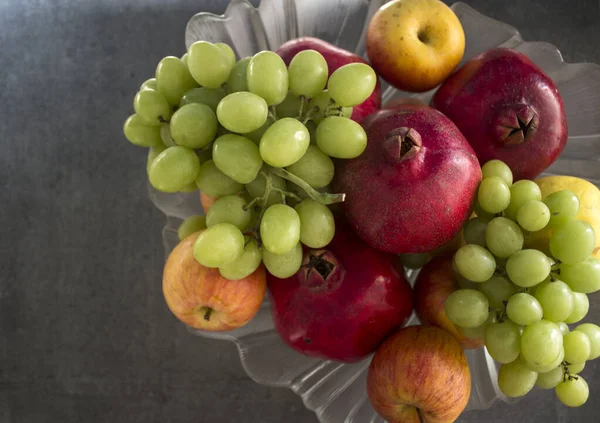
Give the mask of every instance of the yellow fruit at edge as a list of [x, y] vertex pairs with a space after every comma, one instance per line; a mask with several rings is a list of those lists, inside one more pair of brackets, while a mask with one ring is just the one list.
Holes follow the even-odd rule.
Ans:
[[[571, 190], [579, 197], [580, 203], [580, 208], [578, 213], [576, 219], [588, 222], [593, 228], [596, 234], [596, 242], [593, 256], [600, 259], [600, 190], [593, 184], [583, 179], [569, 176], [550, 176], [540, 178], [535, 181], [541, 190], [543, 200], [552, 193], [563, 190]], [[555, 230], [549, 227], [525, 237], [525, 248], [535, 248], [549, 254], [549, 240]]]

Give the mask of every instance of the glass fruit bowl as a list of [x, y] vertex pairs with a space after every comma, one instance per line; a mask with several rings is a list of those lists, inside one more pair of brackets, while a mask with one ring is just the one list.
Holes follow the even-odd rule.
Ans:
[[[267, 297], [257, 315], [246, 327], [227, 333], [211, 333], [189, 328], [190, 333], [204, 337], [229, 340], [237, 345], [242, 363], [249, 377], [260, 384], [290, 388], [301, 397], [307, 408], [314, 411], [322, 423], [362, 422], [383, 422], [369, 403], [366, 392], [366, 375], [370, 357], [358, 363], [346, 364], [303, 356], [286, 346], [274, 330]], [[365, 35], [369, 20], [385, 0], [337, 0], [328, 3], [329, 8], [324, 9], [322, 0], [263, 0], [258, 8], [243, 0], [232, 0], [223, 16], [201, 12], [190, 19], [185, 32], [186, 47], [199, 40], [228, 43], [241, 58], [265, 49], [274, 50], [288, 40], [302, 36], [314, 36], [365, 57]], [[527, 55], [555, 81], [564, 100], [569, 125], [569, 141], [561, 156], [545, 173], [578, 176], [600, 185], [600, 66], [588, 63], [572, 64], [565, 63], [556, 47], [544, 42], [525, 42], [515, 28], [482, 15], [464, 3], [456, 3], [451, 6], [462, 23], [466, 36], [466, 46], [463, 63], [473, 56], [490, 48], [500, 46], [513, 48]], [[467, 351], [473, 382], [471, 395], [467, 410], [483, 410], [489, 408], [499, 399], [505, 402], [512, 402], [502, 394], [497, 387], [497, 366], [484, 349]], [[163, 194], [150, 187], [150, 199], [168, 217], [163, 232], [165, 254], [169, 253], [178, 242], [177, 229], [182, 220], [190, 215], [203, 213], [197, 193]], [[401, 92], [383, 83], [383, 103], [397, 97], [413, 97], [428, 101], [434, 91], [418, 94]], [[565, 421], [567, 409], [551, 407], [554, 413], [543, 421]], [[600, 311], [592, 296], [592, 304], [586, 321], [598, 322]], [[462, 421], [490, 421], [478, 413], [467, 413], [460, 417]], [[530, 395], [538, 404], [546, 404], [553, 395]], [[408, 276], [412, 283], [417, 273], [408, 271]], [[408, 324], [419, 324], [414, 315]]]

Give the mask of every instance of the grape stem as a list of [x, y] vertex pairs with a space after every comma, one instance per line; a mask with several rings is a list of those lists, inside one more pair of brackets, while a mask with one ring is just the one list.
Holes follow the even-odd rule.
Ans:
[[297, 119], [301, 119], [304, 112], [304, 108], [306, 100], [306, 98], [304, 95], [300, 95], [302, 96], [299, 96], [300, 102], [299, 112], [297, 118]]
[[273, 122], [277, 121], [277, 117], [276, 110], [274, 106], [271, 106], [269, 109], [268, 116]]
[[322, 193], [318, 192], [302, 179], [282, 168], [271, 168], [272, 173], [285, 179], [297, 185], [304, 190], [309, 197], [314, 200], [323, 205], [327, 205], [345, 201], [345, 194], [343, 193], [338, 194]]
[[314, 115], [319, 112], [319, 108], [320, 107], [316, 106], [313, 108], [308, 110], [302, 121], [302, 125], [306, 125], [309, 120], [313, 119]]
[[279, 188], [274, 187], [273, 186], [272, 191], [280, 193], [280, 194], [282, 197], [283, 202], [285, 205], [285, 199], [286, 197], [290, 197], [298, 201], [302, 201], [302, 200], [299, 196], [292, 192], [286, 191]]

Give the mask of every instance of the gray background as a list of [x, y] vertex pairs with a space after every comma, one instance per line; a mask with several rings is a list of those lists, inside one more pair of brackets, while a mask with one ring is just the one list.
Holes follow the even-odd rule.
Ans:
[[[245, 376], [233, 344], [194, 337], [185, 332], [164, 305], [160, 284], [163, 255], [160, 231], [165, 219], [146, 197], [145, 152], [127, 143], [120, 130], [131, 109], [131, 101], [138, 85], [149, 76], [162, 56], [183, 54], [183, 30], [188, 19], [199, 10], [222, 12], [226, 0], [146, 0], [0, 0], [0, 423], [59, 422], [301, 422], [316, 423], [316, 418], [291, 391], [259, 386]], [[482, 12], [519, 28], [526, 39], [548, 41], [558, 46], [568, 61], [600, 61], [600, 17], [598, 0], [480, 0], [467, 2]], [[491, 413], [466, 413], [467, 421], [508, 422], [555, 421], [560, 413], [562, 422], [598, 422], [598, 386], [591, 391], [597, 395], [580, 409], [569, 414], [556, 410], [550, 393], [536, 393], [538, 406], [546, 398], [543, 415], [536, 419], [524, 404], [510, 407], [499, 402]]]

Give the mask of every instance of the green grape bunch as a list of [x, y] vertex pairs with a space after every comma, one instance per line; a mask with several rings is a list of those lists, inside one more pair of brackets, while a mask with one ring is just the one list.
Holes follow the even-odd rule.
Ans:
[[335, 235], [335, 221], [329, 206], [344, 200], [344, 194], [327, 192], [335, 173], [334, 159], [353, 159], [366, 149], [367, 137], [361, 125], [350, 119], [354, 107], [367, 99], [375, 88], [377, 77], [372, 68], [366, 64], [354, 63], [339, 68], [328, 77], [328, 65], [323, 56], [315, 50], [306, 50], [298, 53], [287, 66], [276, 52], [265, 51], [237, 60], [235, 52], [227, 44], [198, 41], [181, 57], [169, 56], [160, 61], [153, 77], [142, 83], [134, 99], [134, 113], [125, 122], [123, 129], [126, 138], [134, 145], [149, 148], [146, 167], [149, 182], [155, 190], [170, 193], [190, 193], [198, 190], [216, 200], [204, 216], [196, 214], [183, 221], [178, 231], [179, 240], [199, 232], [194, 247], [194, 256], [201, 265], [219, 269], [222, 276], [233, 280], [242, 279], [254, 272], [263, 263], [272, 276], [287, 278], [299, 270], [302, 260], [302, 245], [316, 249], [325, 247]]
[[[498, 160], [491, 160], [482, 166], [482, 180], [476, 196], [475, 215], [463, 227], [465, 244], [454, 253], [454, 271], [458, 279], [467, 280], [473, 288], [457, 290], [446, 299], [445, 310], [447, 316], [459, 329], [478, 327], [477, 333], [482, 333], [487, 353], [501, 365], [498, 374], [498, 388], [507, 397], [522, 397], [536, 386], [543, 389], [554, 389], [558, 399], [567, 407], [579, 407], [587, 401], [589, 394], [587, 382], [580, 374], [587, 361], [600, 357], [600, 327], [593, 323], [581, 323], [589, 311], [589, 294], [600, 290], [600, 261], [591, 256], [597, 239], [593, 229], [587, 222], [574, 219], [579, 209], [580, 200], [572, 191], [566, 190], [556, 192], [543, 199], [540, 189], [534, 181], [522, 180], [513, 183], [513, 176], [509, 166]], [[545, 252], [525, 247], [524, 237], [547, 227], [554, 228]], [[573, 329], [568, 325], [578, 324]]]

